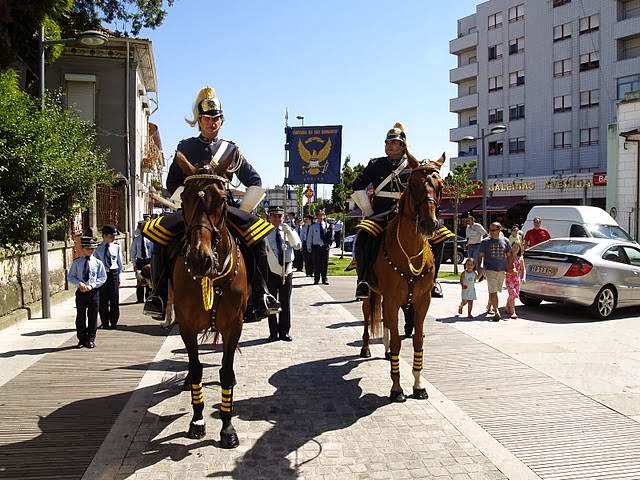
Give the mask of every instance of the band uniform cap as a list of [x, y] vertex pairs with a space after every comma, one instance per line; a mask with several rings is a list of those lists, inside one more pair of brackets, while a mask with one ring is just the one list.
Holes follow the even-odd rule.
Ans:
[[97, 248], [98, 244], [96, 238], [89, 236], [82, 236], [81, 239], [81, 246], [84, 248]]
[[107, 235], [109, 234], [114, 235], [118, 235], [118, 230], [114, 225], [108, 224], [102, 227], [101, 231], [103, 235]]
[[282, 207], [278, 206], [270, 206], [268, 209], [268, 214], [284, 214], [284, 210]]
[[406, 144], [406, 136], [405, 129], [404, 125], [400, 122], [396, 122], [393, 127], [387, 132], [385, 142], [393, 140], [398, 140]]
[[215, 91], [212, 87], [205, 87], [199, 92], [196, 100], [197, 110], [197, 114], [199, 117], [206, 116], [215, 118], [221, 116], [223, 113], [220, 100], [217, 97]]

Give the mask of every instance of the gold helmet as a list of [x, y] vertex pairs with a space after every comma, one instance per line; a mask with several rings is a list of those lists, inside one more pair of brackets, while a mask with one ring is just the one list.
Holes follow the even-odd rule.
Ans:
[[385, 142], [393, 140], [398, 140], [406, 144], [406, 138], [405, 129], [404, 125], [400, 122], [396, 122], [393, 127], [387, 132]]
[[205, 87], [200, 90], [193, 105], [193, 120], [185, 119], [189, 125], [193, 127], [198, 124], [198, 119], [203, 116], [206, 116], [214, 118], [223, 116], [223, 113], [220, 100], [217, 98], [215, 90], [211, 87]]

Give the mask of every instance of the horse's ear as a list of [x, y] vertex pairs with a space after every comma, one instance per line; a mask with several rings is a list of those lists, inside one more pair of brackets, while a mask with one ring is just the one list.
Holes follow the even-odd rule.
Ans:
[[443, 165], [446, 159], [446, 155], [444, 151], [440, 158], [434, 161], [434, 164], [437, 165], [438, 169], [439, 170]]
[[178, 165], [185, 175], [189, 176], [195, 174], [196, 168], [191, 164], [183, 153], [178, 150], [175, 155], [175, 161]]
[[411, 169], [417, 168], [419, 166], [419, 162], [415, 156], [406, 148], [405, 151], [407, 157], [408, 163], [408, 167]]
[[240, 155], [239, 151], [236, 147], [232, 153], [227, 155], [223, 157], [217, 165], [215, 165], [215, 171], [217, 175], [222, 176], [226, 176], [227, 172], [232, 164], [234, 164], [234, 160], [238, 160], [239, 155]]

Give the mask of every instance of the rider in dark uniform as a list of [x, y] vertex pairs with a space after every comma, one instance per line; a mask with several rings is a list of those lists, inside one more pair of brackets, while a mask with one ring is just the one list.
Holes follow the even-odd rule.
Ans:
[[[236, 161], [228, 170], [226, 175], [231, 182], [234, 174], [247, 189], [242, 201], [238, 203], [229, 192], [227, 212], [227, 224], [239, 240], [247, 265], [248, 276], [253, 279], [253, 298], [258, 299], [255, 314], [259, 319], [280, 312], [280, 303], [268, 292], [265, 281], [269, 272], [264, 241], [265, 236], [273, 229], [273, 225], [252, 213], [264, 196], [260, 176], [244, 157], [233, 142], [219, 138], [218, 134], [224, 119], [220, 102], [212, 88], [206, 87], [199, 92], [193, 107], [194, 120], [186, 120], [192, 126], [198, 125], [200, 132], [199, 136], [182, 140], [177, 148], [193, 166], [198, 167], [218, 163], [229, 155], [233, 155]], [[168, 289], [168, 280], [171, 269], [171, 258], [175, 258], [181, 244], [184, 227], [181, 211], [146, 222], [142, 233], [159, 247], [154, 250], [151, 263], [154, 291], [145, 304], [144, 312], [158, 319], [164, 318]], [[171, 199], [178, 203], [186, 176], [174, 159], [167, 178], [167, 189], [172, 195]]]

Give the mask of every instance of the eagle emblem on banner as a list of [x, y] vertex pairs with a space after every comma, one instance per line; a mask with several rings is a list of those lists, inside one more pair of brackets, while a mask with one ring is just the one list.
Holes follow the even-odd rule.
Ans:
[[[305, 163], [302, 167], [304, 172], [314, 176], [325, 172], [327, 168], [327, 163], [326, 161], [331, 151], [332, 145], [331, 139], [329, 137], [326, 141], [319, 137], [312, 137], [307, 139], [303, 143], [301, 139], [298, 140], [298, 146], [297, 146], [300, 157]], [[309, 144], [311, 143], [318, 143], [323, 145], [318, 149], [307, 148], [305, 144]]]

